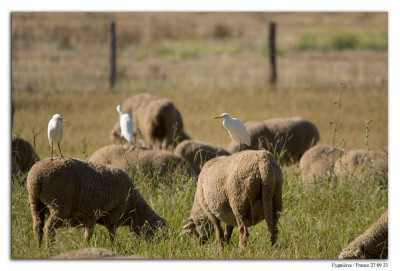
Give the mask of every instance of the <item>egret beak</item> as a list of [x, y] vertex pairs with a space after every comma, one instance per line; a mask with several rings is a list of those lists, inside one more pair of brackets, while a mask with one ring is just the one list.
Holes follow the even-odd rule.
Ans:
[[214, 117], [214, 119], [219, 119], [224, 117], [221, 116], [216, 116], [218, 117]]
[[186, 225], [182, 227], [182, 229], [186, 229], [188, 227], [189, 223], [187, 224]]

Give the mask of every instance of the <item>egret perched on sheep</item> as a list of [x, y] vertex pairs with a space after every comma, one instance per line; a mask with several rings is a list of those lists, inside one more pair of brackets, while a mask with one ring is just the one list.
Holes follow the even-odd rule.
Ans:
[[121, 134], [121, 138], [124, 137], [128, 142], [132, 142], [133, 136], [133, 122], [131, 117], [129, 114], [123, 113], [121, 105], [117, 105], [117, 110], [120, 115], [120, 122]]
[[213, 119], [218, 119], [223, 118], [223, 124], [224, 126], [227, 130], [233, 141], [239, 145], [239, 151], [242, 143], [250, 147], [251, 143], [250, 137], [246, 128], [241, 121], [235, 118], [232, 118], [229, 113], [224, 113], [219, 116], [218, 116]]
[[58, 147], [59, 150], [62, 158], [64, 158], [62, 154], [60, 146], [60, 142], [62, 138], [63, 130], [63, 126], [62, 122], [65, 122], [60, 114], [55, 114], [49, 122], [48, 125], [48, 136], [49, 142], [51, 146], [51, 159], [53, 159], [53, 143], [57, 143]]

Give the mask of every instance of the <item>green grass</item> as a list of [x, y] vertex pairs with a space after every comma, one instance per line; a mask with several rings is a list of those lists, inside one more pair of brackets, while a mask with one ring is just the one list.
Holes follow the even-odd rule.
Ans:
[[356, 49], [379, 50], [388, 50], [388, 35], [387, 30], [383, 29], [364, 31], [359, 31], [348, 28], [347, 29], [327, 30], [313, 30], [315, 31], [305, 30], [299, 33], [294, 48], [295, 51], [315, 50], [322, 50], [333, 49], [333, 50]]
[[[275, 247], [271, 247], [267, 226], [264, 221], [249, 229], [250, 235], [249, 244], [243, 252], [238, 252], [238, 234], [235, 228], [231, 243], [221, 253], [214, 235], [206, 244], [201, 245], [196, 238], [181, 234], [181, 228], [186, 223], [189, 216], [196, 188], [196, 181], [186, 176], [170, 174], [163, 178], [163, 183], [156, 183], [156, 179], [150, 182], [137, 173], [133, 178], [138, 189], [155, 211], [166, 219], [170, 225], [167, 234], [156, 234], [155, 238], [148, 240], [134, 235], [125, 227], [118, 228], [114, 252], [121, 255], [137, 255], [151, 259], [213, 259], [217, 258], [232, 259], [328, 259], [337, 258], [342, 248], [369, 227], [387, 208], [388, 197], [387, 186], [374, 182], [364, 182], [360, 180], [353, 180], [316, 182], [312, 186], [303, 184], [299, 177], [297, 166], [284, 167], [284, 185], [283, 192], [284, 208], [279, 223], [279, 232], [278, 242]], [[12, 195], [12, 259], [28, 259], [47, 258], [71, 250], [87, 247], [84, 241], [84, 230], [79, 228], [62, 228], [57, 230], [55, 246], [47, 251], [44, 246], [38, 248], [33, 232], [27, 190], [24, 185], [14, 185]], [[103, 226], [95, 226], [95, 232], [89, 246], [111, 249], [108, 233]]]

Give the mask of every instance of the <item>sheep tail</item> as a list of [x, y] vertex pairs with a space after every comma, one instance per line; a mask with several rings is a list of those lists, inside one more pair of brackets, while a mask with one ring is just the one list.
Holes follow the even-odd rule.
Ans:
[[272, 154], [265, 151], [261, 154], [263, 159], [260, 159], [258, 164], [261, 177], [261, 188], [263, 209], [264, 217], [268, 226], [268, 229], [271, 235], [271, 242], [273, 246], [277, 242], [278, 230], [277, 224], [283, 207], [282, 202], [282, 187], [283, 177], [280, 168]]

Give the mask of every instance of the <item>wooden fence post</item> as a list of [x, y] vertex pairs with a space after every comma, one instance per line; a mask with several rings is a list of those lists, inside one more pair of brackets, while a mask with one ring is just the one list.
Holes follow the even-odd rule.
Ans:
[[109, 29], [110, 45], [110, 79], [109, 77], [110, 84], [110, 88], [113, 88], [116, 82], [116, 30], [115, 22], [111, 22], [110, 25]]
[[270, 68], [270, 78], [269, 80], [271, 84], [275, 85], [277, 77], [276, 64], [276, 48], [275, 44], [276, 28], [276, 24], [275, 22], [271, 22], [269, 25], [269, 48]]

